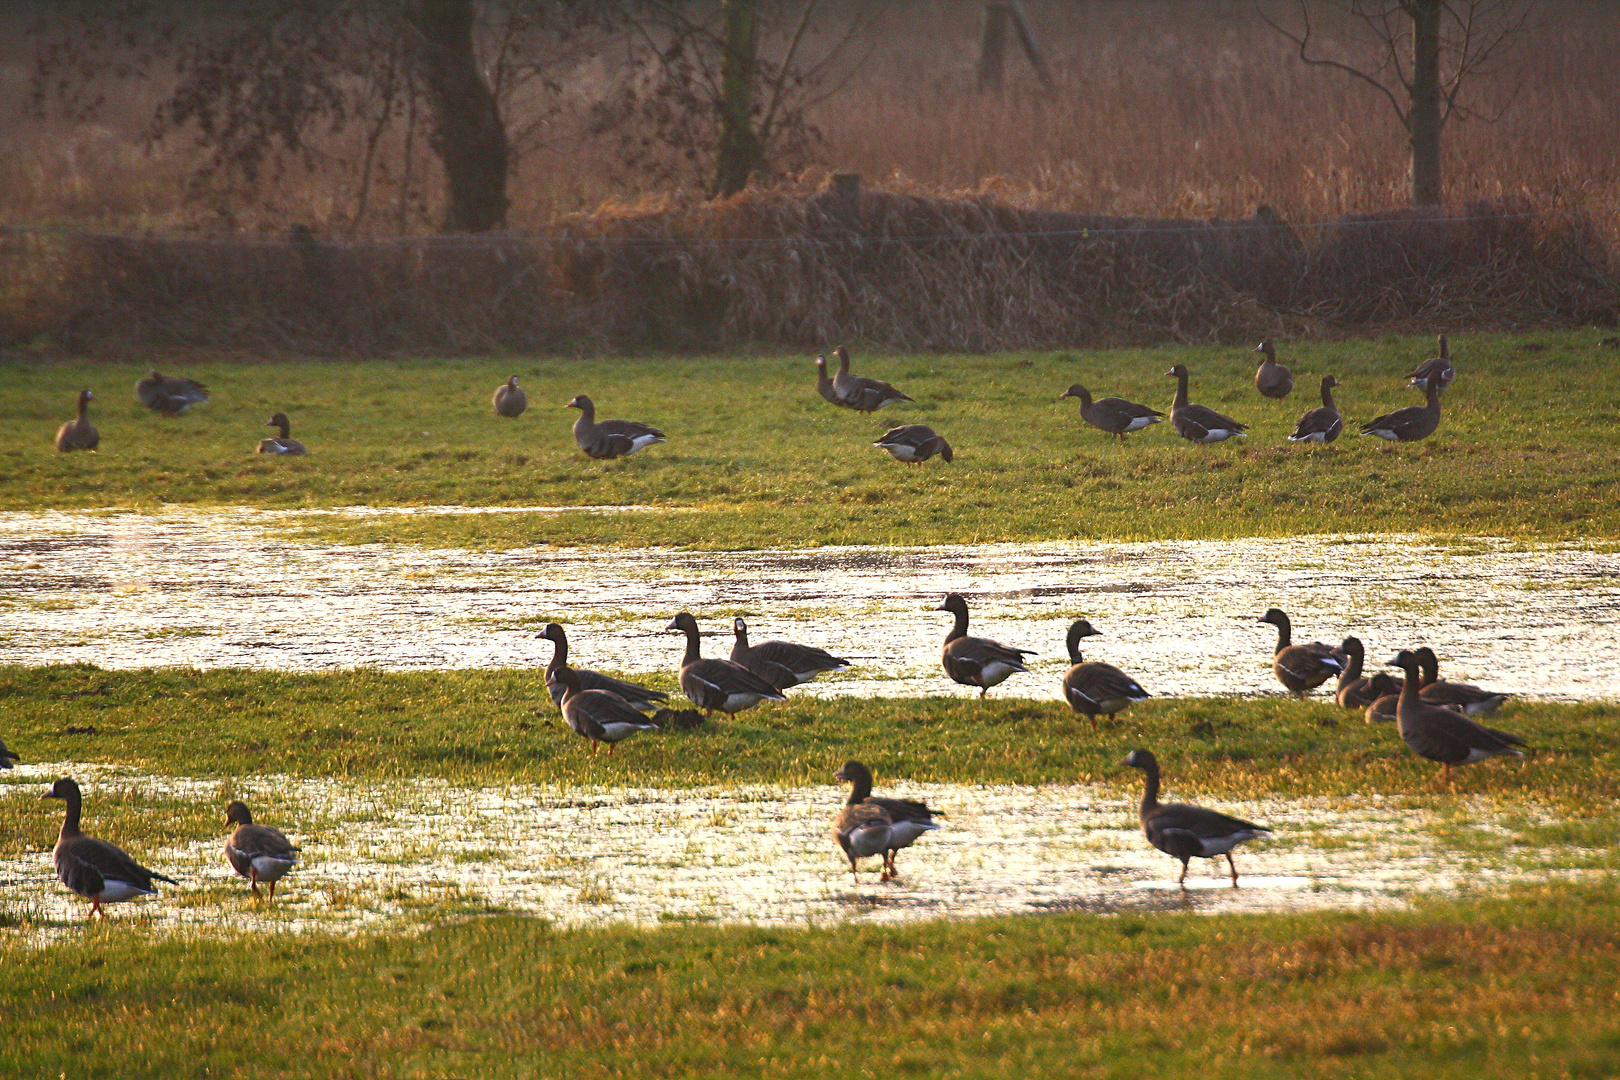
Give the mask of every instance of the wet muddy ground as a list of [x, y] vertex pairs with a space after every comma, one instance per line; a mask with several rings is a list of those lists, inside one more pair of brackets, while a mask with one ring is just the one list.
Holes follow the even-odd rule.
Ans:
[[[938, 668], [938, 649], [951, 620], [933, 609], [948, 590], [969, 595], [974, 632], [1037, 651], [1030, 675], [1016, 676], [992, 693], [1055, 697], [1068, 621], [1085, 615], [1103, 631], [1086, 656], [1118, 663], [1159, 695], [1278, 694], [1269, 664], [1275, 633], [1254, 620], [1270, 605], [1294, 616], [1296, 640], [1362, 637], [1374, 662], [1416, 642], [1435, 645], [1447, 675], [1538, 698], [1620, 697], [1620, 553], [1568, 545], [1530, 546], [1485, 538], [1440, 542], [1405, 536], [1319, 537], [1211, 542], [1095, 543], [706, 553], [532, 549], [488, 553], [389, 545], [342, 546], [277, 540], [284, 513], [168, 509], [158, 513], [0, 513], [0, 662], [35, 664], [82, 661], [109, 667], [180, 665], [313, 670], [365, 665], [391, 669], [543, 666], [551, 647], [536, 636], [546, 620], [568, 623], [577, 664], [629, 672], [676, 671], [683, 641], [662, 629], [677, 610], [692, 610], [706, 629], [705, 652], [729, 655], [731, 616], [747, 615], [755, 643], [775, 636], [822, 646], [855, 662], [852, 670], [793, 693], [879, 695], [962, 693]], [[412, 512], [474, 512], [465, 507]]]
[[[1174, 885], [1180, 864], [1148, 847], [1136, 826], [1134, 805], [1114, 793], [1082, 786], [896, 784], [892, 794], [921, 798], [947, 814], [943, 827], [899, 854], [900, 881], [880, 885], [872, 859], [854, 884], [828, 830], [847, 789], [836, 787], [692, 789], [567, 789], [527, 786], [472, 788], [427, 781], [370, 783], [251, 778], [225, 792], [218, 782], [147, 776], [133, 770], [62, 762], [26, 765], [0, 779], [0, 800], [16, 800], [31, 853], [0, 860], [0, 910], [50, 926], [84, 915], [85, 905], [55, 882], [49, 850], [60, 822], [60, 804], [34, 801], [53, 777], [72, 772], [87, 786], [86, 830], [99, 835], [96, 802], [119, 793], [219, 803], [220, 837], [193, 846], [136, 848], [144, 862], [184, 883], [157, 899], [116, 906], [115, 919], [145, 919], [176, 928], [353, 929], [399, 925], [451, 911], [509, 910], [537, 914], [567, 925], [688, 920], [798, 925], [1065, 911], [1126, 912], [1169, 909], [1211, 912], [1385, 907], [1418, 893], [1482, 888], [1551, 875], [1568, 876], [1594, 853], [1573, 847], [1535, 847], [1514, 843], [1511, 821], [1482, 799], [1443, 816], [1393, 797], [1221, 804], [1219, 808], [1276, 828], [1276, 838], [1242, 845], [1237, 854], [1241, 888], [1231, 889], [1223, 862], [1195, 860], [1186, 891]], [[284, 881], [273, 909], [256, 905], [223, 861], [223, 805], [234, 795], [245, 798], [263, 821], [281, 826], [303, 850], [304, 863]]]

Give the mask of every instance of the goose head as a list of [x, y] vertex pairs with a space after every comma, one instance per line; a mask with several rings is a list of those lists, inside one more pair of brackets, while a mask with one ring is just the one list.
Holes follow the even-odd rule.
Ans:
[[681, 612], [666, 626], [665, 631], [679, 632], [691, 635], [696, 635], [700, 632], [695, 619], [689, 612]]
[[1364, 656], [1364, 647], [1359, 638], [1352, 636], [1347, 636], [1341, 643], [1340, 649], [1350, 656]]
[[1412, 650], [1401, 650], [1397, 655], [1387, 662], [1387, 666], [1399, 667], [1408, 674], [1408, 678], [1415, 680], [1419, 662], [1417, 655]]
[[1185, 378], [1189, 376], [1189, 372], [1185, 365], [1181, 364], [1177, 364], [1164, 374], [1168, 377], [1177, 378]]
[[1258, 353], [1262, 354], [1262, 362], [1268, 361], [1275, 362], [1275, 353], [1273, 345], [1269, 339], [1265, 339], [1260, 342], [1254, 351]]
[[553, 622], [545, 625], [538, 637], [560, 644], [566, 642], [565, 632], [562, 626]]
[[241, 800], [233, 800], [226, 806], [227, 825], [249, 825], [253, 823], [252, 816], [247, 806]]
[[1090, 395], [1087, 389], [1082, 385], [1077, 383], [1072, 385], [1060, 396], [1059, 400], [1073, 398], [1077, 398], [1081, 399], [1083, 403], [1089, 401]]
[[1274, 607], [1268, 609], [1262, 617], [1256, 621], [1259, 623], [1267, 623], [1281, 627], [1282, 626], [1288, 624], [1288, 618], [1284, 612], [1280, 609]]
[[1393, 677], [1386, 672], [1378, 672], [1370, 678], [1368, 685], [1368, 693], [1374, 700], [1397, 692], [1397, 686]]
[[582, 394], [574, 397], [565, 407], [573, 409], [590, 410], [594, 408], [592, 400], [587, 396]]
[[1097, 630], [1086, 619], [1081, 619], [1074, 622], [1069, 629], [1067, 635], [1067, 646], [1071, 657], [1077, 655], [1080, 642], [1085, 638], [1093, 636], [1101, 636], [1102, 632]]
[[81, 406], [86, 404], [94, 399], [93, 393], [88, 389], [83, 389], [78, 398], [78, 402]]
[[290, 426], [290, 422], [285, 413], [278, 412], [265, 422], [263, 426], [275, 427]]
[[1321, 381], [1321, 387], [1325, 390], [1336, 388], [1342, 385], [1333, 375], [1324, 375]]
[[1123, 759], [1118, 763], [1122, 767], [1129, 767], [1151, 771], [1157, 769], [1157, 763], [1155, 755], [1150, 751], [1143, 749], [1134, 749]]
[[943, 603], [932, 610], [941, 611], [946, 611], [966, 618], [967, 612], [967, 605], [965, 599], [959, 594], [953, 592], [947, 595]]
[[747, 633], [747, 626], [745, 621], [741, 616], [734, 618], [734, 633], [739, 640], [745, 638]]
[[827, 366], [826, 356], [822, 355], [817, 355], [814, 362], [820, 373], [825, 374]]
[[53, 786], [41, 795], [41, 799], [62, 799], [71, 801], [80, 797], [80, 789], [75, 780], [70, 777], [63, 777], [54, 782]]
[[857, 760], [849, 760], [835, 772], [834, 779], [846, 782], [857, 783], [864, 781], [869, 788], [872, 782], [872, 775], [870, 771], [864, 764]]

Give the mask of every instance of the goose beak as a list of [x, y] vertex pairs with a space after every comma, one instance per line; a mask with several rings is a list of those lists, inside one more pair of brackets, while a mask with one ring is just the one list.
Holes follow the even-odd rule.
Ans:
[[676, 631], [680, 629], [675, 620], [672, 620], [665, 628], [666, 631]]
[[1163, 374], [1167, 377], [1175, 377], [1175, 373], [1172, 369], [1172, 371], [1168, 371]]
[[1394, 657], [1387, 661], [1386, 662], [1386, 666], [1398, 666], [1399, 657]]
[[840, 769], [833, 774], [833, 779], [841, 781], [847, 781], [847, 777], [842, 769]]
[[1069, 391], [1066, 391], [1062, 394], [1061, 394], [1058, 400], [1063, 400], [1069, 398], [1073, 396]]
[[47, 789], [40, 797], [41, 800], [57, 798], [53, 789]]
[[1129, 756], [1126, 758], [1121, 760], [1116, 764], [1120, 767], [1132, 767]]

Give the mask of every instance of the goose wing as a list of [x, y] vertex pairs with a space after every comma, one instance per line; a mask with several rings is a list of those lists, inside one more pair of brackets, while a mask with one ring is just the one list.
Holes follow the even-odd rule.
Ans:
[[1198, 425], [1207, 431], [1223, 429], [1238, 432], [1245, 432], [1247, 426], [1206, 406], [1195, 404], [1190, 404], [1183, 407], [1179, 412], [1181, 419]]
[[[658, 702], [667, 701], [668, 694], [586, 669], [575, 669], [580, 681], [582, 690], [602, 690], [615, 694], [633, 705], [651, 706]], [[552, 671], [548, 670], [546, 684], [548, 693], [559, 707], [566, 689]]]
[[1434, 357], [1420, 364], [1406, 376], [1410, 384], [1419, 385], [1435, 378], [1443, 385], [1450, 383], [1455, 375], [1455, 369], [1451, 361], [1444, 357]]
[[969, 636], [956, 639], [946, 646], [946, 651], [953, 660], [972, 662], [981, 666], [993, 663], [1007, 664], [1019, 671], [1026, 670], [1022, 658], [1027, 655], [1034, 655], [1034, 651], [1009, 647], [990, 639]]
[[629, 730], [656, 730], [657, 726], [627, 701], [615, 694], [604, 690], [584, 690], [565, 703], [564, 710], [572, 728], [581, 735], [599, 741], [615, 741]]
[[1378, 417], [1362, 425], [1360, 434], [1369, 435], [1388, 432], [1398, 437], [1404, 433], [1417, 430], [1428, 418], [1427, 406], [1407, 406]]
[[1290, 441], [1302, 441], [1310, 439], [1314, 436], [1321, 436], [1326, 442], [1336, 438], [1343, 428], [1343, 418], [1337, 409], [1323, 406], [1310, 410], [1304, 414], [1289, 437]]
[[913, 399], [890, 384], [879, 380], [857, 376], [851, 378], [850, 383], [845, 392], [846, 399], [859, 411], [872, 411], [895, 401], [912, 401]]
[[1459, 705], [1466, 709], [1489, 705], [1494, 708], [1511, 695], [1493, 693], [1473, 685], [1442, 680], [1420, 689], [1420, 697], [1424, 702], [1439, 705]]
[[1258, 836], [1271, 833], [1268, 828], [1206, 808], [1188, 804], [1170, 804], [1161, 807], [1146, 823], [1146, 827], [1162, 830], [1176, 830], [1203, 840], [1218, 840], [1244, 832]]
[[866, 802], [879, 806], [885, 810], [893, 822], [907, 822], [921, 824], [932, 824], [935, 816], [944, 816], [937, 811], [931, 809], [922, 801], [876, 797], [869, 797]]
[[667, 438], [664, 432], [649, 425], [637, 422], [621, 420], [605, 420], [596, 425], [598, 432], [608, 436], [622, 436], [632, 441], [649, 436], [661, 440]]
[[178, 377], [167, 377], [162, 380], [161, 391], [169, 397], [179, 399], [188, 404], [201, 404], [209, 401], [209, 393], [203, 384], [193, 379]]
[[850, 666], [849, 661], [835, 656], [820, 648], [773, 640], [764, 642], [752, 648], [751, 655], [782, 666], [797, 674], [813, 674], [825, 671], [841, 670]]
[[1285, 649], [1274, 658], [1274, 666], [1300, 680], [1321, 682], [1338, 675], [1343, 669], [1343, 663], [1335, 657], [1315, 651], [1305, 646], [1296, 645]]
[[[92, 896], [99, 894], [108, 881], [121, 882], [145, 891], [151, 891], [154, 879], [177, 885], [174, 880], [144, 867], [115, 845], [90, 836], [81, 836], [57, 847], [56, 860], [59, 877], [71, 889], [81, 895]], [[88, 884], [99, 883], [94, 889], [80, 889], [80, 883]]]
[[786, 700], [780, 690], [745, 667], [727, 660], [716, 658], [705, 658], [683, 669], [682, 677], [691, 677], [720, 695], [754, 694], [772, 700]]
[[1476, 752], [1489, 756], [1509, 755], [1522, 756], [1521, 748], [1529, 745], [1522, 737], [1480, 725], [1453, 709], [1421, 703], [1415, 710], [1398, 710], [1399, 728], [1403, 741], [1416, 753], [1431, 760], [1454, 765], [1466, 763], [1475, 757]]
[[1089, 662], [1071, 667], [1063, 682], [1066, 696], [1071, 693], [1080, 695], [1085, 701], [1093, 705], [1117, 701], [1142, 701], [1151, 696], [1139, 683], [1114, 666], [1098, 662]]
[[19, 756], [8, 748], [2, 739], [0, 742], [0, 769], [9, 769], [13, 768], [12, 763], [21, 760]]
[[287, 861], [296, 861], [298, 850], [279, 829], [260, 824], [239, 825], [229, 841], [231, 847], [246, 858], [267, 857]]

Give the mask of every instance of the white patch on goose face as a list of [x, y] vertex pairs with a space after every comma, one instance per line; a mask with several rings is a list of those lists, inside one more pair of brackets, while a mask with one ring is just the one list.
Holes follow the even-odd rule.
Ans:
[[136, 897], [155, 894], [153, 890], [143, 889], [131, 883], [109, 879], [105, 879], [104, 888], [96, 898], [103, 903], [109, 903], [126, 901]]

